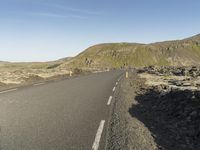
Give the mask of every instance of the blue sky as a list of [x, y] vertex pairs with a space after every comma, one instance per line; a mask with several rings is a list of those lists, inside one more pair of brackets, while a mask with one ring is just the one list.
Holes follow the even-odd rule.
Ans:
[[98, 43], [119, 42], [131, 42], [148, 43], [165, 40], [180, 39], [200, 33], [200, 0], [0, 0], [0, 60], [9, 61], [43, 61], [54, 60], [69, 56], [74, 56], [88, 47]]

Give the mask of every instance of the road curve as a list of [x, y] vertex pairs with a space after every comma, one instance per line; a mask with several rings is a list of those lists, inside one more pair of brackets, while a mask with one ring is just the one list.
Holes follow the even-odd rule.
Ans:
[[[103, 130], [101, 135], [97, 133], [103, 126], [107, 126], [107, 122], [109, 114], [110, 105], [108, 105], [108, 100], [113, 94], [113, 88], [123, 71], [109, 71], [111, 72], [93, 74], [76, 78], [32, 86], [11, 91], [0, 93], [0, 150], [91, 150], [96, 141], [97, 142], [96, 146], [99, 150], [104, 149], [106, 130]], [[100, 144], [98, 143], [99, 135], [101, 136]], [[105, 125], [101, 124], [105, 121]]]

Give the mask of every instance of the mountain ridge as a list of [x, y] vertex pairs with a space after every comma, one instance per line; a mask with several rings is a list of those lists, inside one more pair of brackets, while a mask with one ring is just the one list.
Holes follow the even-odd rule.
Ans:
[[61, 65], [62, 67], [73, 68], [75, 67], [80, 68], [88, 69], [89, 68], [111, 68], [134, 67], [141, 67], [153, 65], [160, 66], [185, 66], [200, 65], [200, 34], [187, 38], [180, 40], [175, 40], [159, 42], [152, 43], [148, 44], [136, 43], [108, 43], [98, 44], [90, 47], [73, 58], [68, 62]]

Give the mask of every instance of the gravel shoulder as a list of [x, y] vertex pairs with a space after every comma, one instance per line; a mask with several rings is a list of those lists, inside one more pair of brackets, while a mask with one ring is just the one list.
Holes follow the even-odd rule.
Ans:
[[154, 139], [147, 127], [139, 120], [135, 117], [133, 117], [129, 111], [132, 105], [133, 106], [137, 106], [138, 102], [135, 100], [136, 92], [140, 85], [140, 80], [136, 73], [131, 72], [130, 75], [129, 79], [127, 79], [123, 77], [119, 84], [113, 108], [111, 115], [111, 118], [109, 126], [110, 126], [108, 133], [108, 142], [107, 149], [112, 150], [152, 150], [157, 149], [156, 142], [155, 144]]

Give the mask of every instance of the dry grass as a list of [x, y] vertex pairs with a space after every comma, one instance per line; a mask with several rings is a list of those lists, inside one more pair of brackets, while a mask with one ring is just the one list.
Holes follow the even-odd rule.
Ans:
[[39, 80], [51, 78], [55, 76], [66, 75], [70, 74], [69, 73], [69, 70], [63, 69], [58, 68], [56, 64], [58, 63], [54, 62], [49, 62], [47, 63], [13, 63], [1, 64], [0, 67], [0, 80], [1, 86], [12, 84], [20, 84], [24, 83], [28, 81], [35, 80]]

